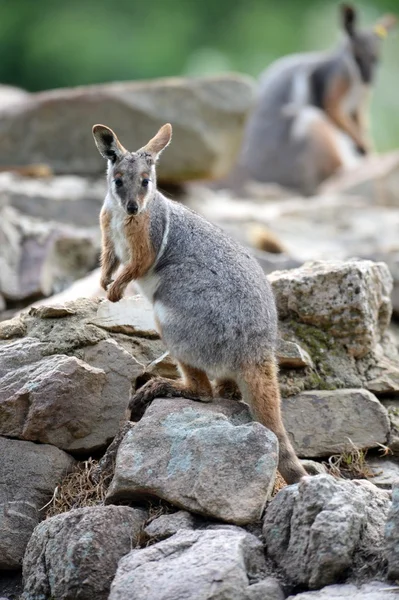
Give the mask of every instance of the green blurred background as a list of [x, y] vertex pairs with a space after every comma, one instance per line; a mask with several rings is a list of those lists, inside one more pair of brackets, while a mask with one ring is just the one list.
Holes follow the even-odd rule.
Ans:
[[[213, 74], [231, 70], [257, 75], [274, 60], [284, 54], [332, 47], [339, 39], [338, 2], [323, 0], [154, 0], [0, 0], [0, 83], [15, 85], [32, 91], [117, 80], [147, 79], [160, 76]], [[399, 81], [398, 74], [399, 34], [395, 31], [384, 44], [383, 58], [372, 106], [372, 130], [379, 151], [399, 147], [399, 120], [398, 115]], [[370, 0], [356, 2], [363, 24], [371, 24], [385, 12], [399, 13], [399, 0]]]

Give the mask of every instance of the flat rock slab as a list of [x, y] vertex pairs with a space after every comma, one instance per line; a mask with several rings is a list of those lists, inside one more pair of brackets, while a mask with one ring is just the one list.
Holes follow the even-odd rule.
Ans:
[[[248, 582], [261, 579], [266, 566], [262, 544], [256, 537], [239, 528], [233, 527], [220, 528], [216, 527], [208, 530], [200, 531], [181, 531], [169, 539], [144, 549], [133, 550], [120, 561], [116, 575], [111, 587], [109, 600], [172, 600], [184, 600], [191, 598], [197, 600], [248, 600], [252, 598], [256, 600], [256, 596], [247, 595], [252, 589]], [[280, 600], [281, 596], [275, 595], [269, 600]]]
[[145, 533], [152, 539], [160, 540], [165, 539], [175, 534], [179, 531], [185, 529], [191, 530], [195, 528], [196, 520], [192, 514], [186, 511], [179, 511], [175, 513], [162, 515], [150, 522], [145, 528]]
[[373, 458], [366, 457], [367, 465], [373, 474], [367, 477], [374, 485], [383, 489], [391, 489], [395, 485], [399, 484], [399, 463], [396, 461], [388, 457], [371, 457]]
[[278, 447], [275, 435], [257, 422], [248, 422], [250, 418], [246, 405], [233, 401], [216, 402], [204, 404], [183, 399], [157, 399], [151, 405], [140, 422], [126, 434], [117, 453], [115, 475], [108, 492], [107, 503], [153, 497], [161, 498], [183, 509], [236, 524], [244, 524], [258, 521], [273, 487], [278, 459]]
[[318, 591], [301, 593], [297, 595], [288, 597], [287, 600], [395, 600], [396, 596], [395, 591], [389, 591], [396, 587], [383, 582], [373, 582], [358, 586], [349, 584], [335, 585], [328, 586]]
[[386, 566], [384, 533], [387, 516], [391, 505], [389, 493], [377, 488], [367, 481], [359, 480], [349, 481], [335, 479], [327, 474], [302, 479], [299, 483], [283, 488], [268, 506], [264, 520], [263, 533], [268, 555], [284, 573], [290, 583], [316, 589], [342, 581], [349, 576], [356, 577], [359, 583], [370, 580], [374, 576], [376, 580], [384, 574]]
[[288, 596], [287, 600], [395, 600], [396, 596], [395, 591], [389, 591], [396, 587], [380, 581], [375, 581], [359, 586], [349, 584], [345, 585], [330, 585], [316, 592], [306, 592], [292, 596]]
[[26, 441], [21, 441], [0, 437], [0, 570], [20, 569], [26, 546], [35, 527], [44, 516], [43, 507], [51, 498], [56, 486], [62, 478], [73, 466], [75, 462], [69, 455], [53, 446], [36, 444]]
[[[231, 74], [225, 76], [202, 78], [175, 78], [150, 81], [113, 83], [31, 94], [27, 100], [0, 111], [0, 165], [21, 165], [35, 163], [46, 163], [58, 174], [97, 175], [105, 170], [104, 163], [95, 148], [91, 132], [94, 123], [104, 123], [113, 128], [124, 146], [131, 151], [137, 150], [148, 142], [165, 122], [172, 123], [174, 130], [174, 142], [160, 163], [158, 170], [159, 181], [180, 182], [192, 179], [215, 178], [225, 176], [232, 167], [240, 146], [245, 120], [255, 100], [256, 87], [252, 78]], [[52, 135], [47, 135], [50, 127]]]
[[119, 302], [115, 303], [105, 300], [99, 304], [96, 317], [91, 321], [96, 325], [110, 331], [146, 336], [147, 337], [159, 337], [155, 323], [152, 305], [143, 296], [137, 295], [133, 297], [122, 298]]
[[48, 519], [36, 527], [27, 547], [23, 565], [24, 587], [23, 600], [41, 600], [45, 598], [55, 598], [59, 600], [107, 600], [110, 586], [120, 559], [136, 545], [147, 515], [145, 511], [123, 506], [102, 507], [98, 506], [72, 510]]
[[373, 448], [386, 443], [390, 429], [387, 411], [372, 393], [364, 389], [344, 390], [328, 391], [309, 391], [283, 399], [282, 408], [284, 422], [297, 454], [302, 458], [322, 457], [343, 452], [350, 446], [351, 442], [358, 448]]

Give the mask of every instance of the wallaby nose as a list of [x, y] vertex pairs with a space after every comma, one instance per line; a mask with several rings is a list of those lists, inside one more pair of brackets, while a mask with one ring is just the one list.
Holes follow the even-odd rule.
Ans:
[[138, 204], [134, 201], [130, 201], [127, 205], [127, 213], [130, 215], [136, 215], [138, 212]]

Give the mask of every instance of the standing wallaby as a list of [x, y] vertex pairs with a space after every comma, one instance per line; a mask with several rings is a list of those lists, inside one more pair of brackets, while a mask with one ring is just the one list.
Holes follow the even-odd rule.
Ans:
[[307, 195], [314, 193], [321, 182], [339, 169], [353, 166], [358, 162], [359, 156], [368, 153], [370, 146], [367, 136], [367, 121], [366, 116], [371, 86], [374, 81], [380, 50], [381, 41], [396, 22], [396, 18], [387, 14], [371, 30], [359, 30], [357, 26], [357, 14], [353, 7], [344, 4], [341, 8], [342, 25], [346, 35], [343, 43], [333, 52], [300, 54], [286, 57], [277, 61], [267, 69], [261, 78], [260, 95], [257, 106], [249, 119], [244, 139], [239, 165], [246, 177], [260, 181], [277, 183]]
[[[275, 433], [279, 441], [279, 470], [288, 483], [297, 482], [306, 472], [295, 455], [282, 421], [275, 352], [277, 333], [277, 315], [272, 290], [260, 266], [250, 254], [218, 228], [187, 208], [166, 198], [157, 190], [155, 164], [158, 157], [171, 140], [172, 129], [170, 124], [165, 124], [147, 145], [136, 152], [128, 152], [120, 143], [112, 130], [102, 125], [94, 125], [93, 132], [96, 144], [102, 156], [108, 160], [108, 192], [101, 213], [102, 243], [102, 269], [101, 284], [111, 302], [120, 300], [128, 283], [134, 279], [143, 293], [152, 302], [158, 330], [171, 355], [177, 360], [183, 378], [178, 381], [161, 378], [152, 379], [136, 392], [129, 405], [133, 418], [140, 416], [155, 397], [174, 396], [210, 400], [214, 394], [208, 377], [215, 379], [216, 395], [237, 395], [237, 385], [244, 399], [248, 402], [255, 418]], [[124, 267], [111, 284], [112, 274], [120, 264]]]

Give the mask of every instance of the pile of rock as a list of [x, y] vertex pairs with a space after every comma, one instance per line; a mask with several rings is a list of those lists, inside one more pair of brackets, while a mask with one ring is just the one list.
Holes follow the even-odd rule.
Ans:
[[[215, 598], [261, 600], [352, 598], [390, 600], [388, 578], [397, 578], [397, 518], [399, 497], [368, 482], [337, 480], [324, 473], [283, 489], [271, 500], [277, 466], [277, 440], [272, 432], [253, 422], [247, 406], [241, 402], [219, 399], [208, 405], [182, 399], [156, 399], [140, 422], [127, 428], [120, 445], [111, 449], [117, 460], [104, 505], [74, 509], [43, 521], [45, 508], [64, 475], [74, 468], [76, 460], [105, 450], [124, 422], [131, 386], [139, 386], [152, 375], [178, 376], [154, 329], [151, 309], [140, 298], [128, 298], [117, 304], [89, 299], [58, 305], [40, 306], [0, 324], [1, 367], [0, 372], [0, 570], [24, 570], [24, 600], [91, 598], [118, 600], [129, 598]], [[389, 335], [391, 278], [385, 265], [364, 261], [312, 263], [295, 270], [278, 272], [270, 276], [281, 316], [281, 335], [278, 353], [285, 425], [301, 458], [323, 459], [346, 450], [350, 442], [363, 449], [395, 444], [398, 435], [389, 417], [396, 402], [398, 353]], [[162, 501], [165, 514], [154, 519], [149, 505]], [[392, 486], [392, 475], [384, 478], [383, 487]], [[388, 396], [391, 408], [384, 407]]]

